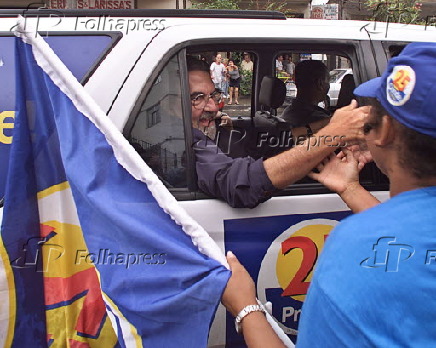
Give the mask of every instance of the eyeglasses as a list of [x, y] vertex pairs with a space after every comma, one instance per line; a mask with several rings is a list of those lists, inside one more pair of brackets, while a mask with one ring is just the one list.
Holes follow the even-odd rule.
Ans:
[[376, 127], [378, 123], [364, 123], [363, 130], [364, 135], [367, 135], [370, 131]]
[[222, 99], [222, 94], [220, 90], [219, 89], [215, 89], [215, 91], [208, 95], [207, 95], [203, 93], [195, 93], [191, 95], [191, 101], [193, 106], [198, 109], [203, 109], [208, 103], [210, 98], [213, 98], [212, 99], [217, 106], [221, 101]]

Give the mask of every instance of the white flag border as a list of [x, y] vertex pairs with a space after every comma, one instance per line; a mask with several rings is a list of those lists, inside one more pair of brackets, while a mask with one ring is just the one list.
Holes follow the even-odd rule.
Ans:
[[36, 62], [50, 77], [55, 84], [72, 101], [76, 108], [96, 126], [104, 135], [107, 141], [112, 148], [118, 163], [124, 168], [136, 179], [145, 183], [160, 207], [181, 227], [185, 233], [191, 237], [193, 243], [200, 252], [217, 261], [229, 269], [227, 261], [222, 251], [201, 225], [196, 222], [180, 205], [157, 176], [142, 159], [84, 88], [77, 80], [42, 37], [36, 31], [29, 29], [29, 25], [23, 17], [19, 16], [17, 25], [14, 34], [26, 43], [31, 45]]

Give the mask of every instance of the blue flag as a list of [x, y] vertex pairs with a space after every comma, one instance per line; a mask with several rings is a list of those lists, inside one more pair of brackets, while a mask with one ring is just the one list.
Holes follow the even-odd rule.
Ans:
[[224, 256], [206, 232], [186, 214], [173, 197], [69, 72], [40, 37], [21, 32], [16, 40], [17, 68], [17, 110], [5, 199], [0, 245], [0, 343], [17, 347], [115, 347], [206, 347], [211, 322], [229, 276]]

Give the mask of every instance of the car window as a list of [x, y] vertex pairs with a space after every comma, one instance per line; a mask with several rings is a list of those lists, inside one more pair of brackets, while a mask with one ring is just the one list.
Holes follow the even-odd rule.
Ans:
[[[161, 179], [168, 188], [187, 188], [188, 176], [186, 165], [188, 164], [183, 127], [181, 95], [181, 86], [178, 56], [173, 56], [160, 73], [141, 105], [139, 113], [131, 116], [129, 123], [129, 129], [125, 135], [130, 142], [148, 165]], [[252, 52], [229, 50], [212, 51], [207, 50], [191, 50], [188, 54], [198, 59], [205, 61], [210, 68], [217, 55], [221, 54], [222, 60], [220, 71], [221, 82], [217, 88], [223, 93], [219, 107], [221, 112], [235, 117], [251, 117], [251, 100], [253, 85], [253, 72], [255, 65], [254, 56]], [[219, 131], [215, 138], [224, 152], [228, 154], [229, 133], [225, 131]], [[228, 69], [230, 59], [236, 68]], [[230, 70], [239, 72], [237, 74], [231, 74]], [[230, 93], [232, 93], [232, 102], [230, 105]], [[185, 115], [186, 118], [192, 115]], [[246, 64], [241, 64], [243, 60]]]
[[104, 35], [76, 35], [74, 36], [49, 36], [44, 39], [50, 44], [50, 46], [72, 73], [79, 81], [83, 81], [94, 67], [113, 45], [117, 38], [116, 36]]
[[[297, 88], [295, 84], [295, 66], [300, 62], [307, 60], [317, 60], [325, 64], [329, 72], [329, 83], [330, 85], [327, 100], [320, 102], [319, 106], [332, 111], [336, 108], [340, 91], [342, 86], [342, 81], [346, 75], [353, 75], [353, 72], [350, 59], [346, 57], [339, 55], [323, 53], [310, 53], [289, 51], [285, 51], [276, 55], [273, 64], [275, 68], [275, 76], [285, 83], [286, 87], [286, 98], [284, 103], [278, 110], [279, 117], [287, 106], [291, 105], [297, 94]], [[343, 87], [343, 94], [346, 93], [348, 97], [340, 102], [340, 106], [344, 106], [346, 102], [350, 103], [352, 94], [350, 90], [354, 85], [354, 78], [346, 78], [350, 81], [347, 85]]]
[[[358, 55], [352, 45], [343, 46], [323, 44], [325, 51], [315, 46], [312, 50], [305, 48], [299, 49], [300, 44], [296, 44], [293, 50], [280, 48], [272, 44], [247, 43], [218, 46], [204, 43], [187, 48], [185, 52], [171, 58], [152, 85], [150, 81], [144, 81], [144, 88], [124, 130], [124, 134], [148, 164], [179, 200], [193, 199], [192, 192], [194, 190], [196, 199], [205, 198], [196, 188], [196, 178], [195, 155], [186, 146], [193, 143], [187, 127], [191, 122], [190, 104], [187, 108], [183, 101], [188, 102], [189, 94], [186, 69], [181, 57], [192, 56], [205, 61], [208, 68], [212, 65], [217, 54], [221, 54], [222, 64], [229, 64], [223, 60], [229, 57], [234, 59], [242, 76], [241, 60], [248, 51], [250, 55], [248, 61], [253, 62], [253, 71], [249, 73], [244, 88], [240, 80], [239, 88], [244, 89], [238, 96], [239, 104], [235, 104], [235, 94], [232, 99], [233, 103], [229, 105], [230, 98], [226, 98], [221, 101], [220, 110], [231, 118], [233, 127], [229, 129], [219, 127], [219, 119], [216, 120], [217, 130], [214, 140], [222, 151], [231, 158], [250, 157], [255, 159], [271, 157], [293, 146], [292, 135], [290, 140], [284, 137], [291, 128], [286, 123], [278, 125], [266, 117], [267, 122], [258, 126], [259, 115], [274, 115], [275, 111], [261, 104], [261, 82], [266, 77], [277, 76], [286, 89], [286, 98], [277, 110], [279, 118], [285, 108], [293, 103], [297, 94], [294, 71], [288, 67], [287, 75], [278, 71], [276, 61], [279, 54], [289, 55], [296, 66], [299, 62], [307, 60], [318, 60], [327, 66], [326, 83], [329, 88], [327, 102], [318, 104], [330, 115], [340, 106], [348, 105], [353, 97], [354, 86], [358, 83], [365, 65], [358, 60]], [[276, 194], [285, 195], [319, 193], [328, 191], [321, 185], [307, 177]], [[374, 181], [380, 182], [380, 176], [374, 166], [368, 166], [362, 172], [362, 179], [371, 186]], [[220, 86], [223, 95], [227, 96], [230, 92], [229, 86]], [[268, 134], [266, 139], [262, 138], [262, 134]]]
[[222, 49], [214, 51], [206, 50], [192, 50], [188, 53], [197, 58], [205, 61], [210, 67], [212, 72], [219, 69], [215, 69], [216, 59], [217, 56], [221, 56], [220, 65], [222, 64], [224, 72], [219, 87], [222, 91], [224, 97], [219, 109], [222, 111], [233, 116], [249, 117], [251, 114], [251, 99], [253, 87], [253, 74], [256, 64], [256, 55], [250, 51], [239, 51], [223, 47]]
[[[83, 83], [89, 76], [93, 69], [103, 58], [108, 51], [114, 44], [117, 38], [116, 35], [93, 35], [60, 35], [56, 36], [52, 35], [44, 38], [50, 46], [76, 78]], [[0, 198], [4, 197], [4, 191], [8, 167], [10, 146], [12, 142], [13, 136], [15, 108], [15, 46], [14, 37], [10, 36], [2, 36], [0, 39], [0, 81], [2, 81], [2, 93], [0, 93]]]
[[384, 46], [388, 59], [398, 56], [402, 51], [408, 43], [395, 43], [395, 44], [384, 42]]
[[159, 74], [141, 106], [139, 112], [135, 117], [130, 133], [127, 137], [132, 145], [149, 166], [169, 188], [183, 188], [187, 186], [185, 139], [183, 128], [180, 75], [178, 58], [174, 55]]

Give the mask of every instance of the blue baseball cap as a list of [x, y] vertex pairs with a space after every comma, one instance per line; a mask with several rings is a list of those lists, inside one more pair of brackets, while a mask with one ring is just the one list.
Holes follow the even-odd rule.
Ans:
[[388, 63], [388, 67], [381, 77], [375, 78], [358, 86], [354, 91], [355, 96], [368, 97], [376, 98], [391, 116], [404, 125], [420, 133], [436, 137], [436, 43], [411, 43], [404, 48], [400, 55], [391, 59]]

